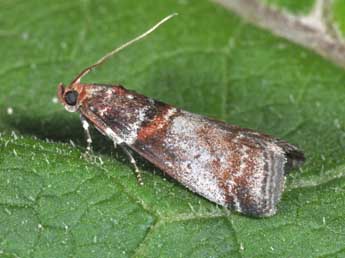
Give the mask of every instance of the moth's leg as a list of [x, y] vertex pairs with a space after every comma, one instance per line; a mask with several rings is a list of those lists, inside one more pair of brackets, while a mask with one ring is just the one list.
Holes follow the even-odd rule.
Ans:
[[[141, 173], [137, 166], [136, 162], [132, 155], [128, 150], [126, 145], [122, 143], [123, 144], [118, 144], [122, 149], [128, 157], [131, 163], [134, 167], [134, 171], [139, 185], [144, 185]], [[114, 142], [115, 147], [116, 147], [116, 143]]]
[[92, 153], [92, 140], [91, 135], [89, 129], [90, 125], [88, 121], [86, 120], [84, 116], [80, 115], [80, 117], [82, 124], [83, 127], [85, 132], [87, 144], [86, 152], [90, 154]]

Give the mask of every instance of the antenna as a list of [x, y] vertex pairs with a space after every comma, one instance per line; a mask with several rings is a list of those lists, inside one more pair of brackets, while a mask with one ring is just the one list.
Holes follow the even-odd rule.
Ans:
[[125, 43], [119, 47], [113, 50], [105, 55], [92, 65], [86, 68], [73, 80], [71, 84], [78, 83], [79, 83], [82, 78], [96, 67], [102, 64], [103, 63], [112, 56], [125, 48], [142, 39], [154, 31], [161, 25], [178, 14], [177, 13], [173, 13], [160, 21], [148, 30], [142, 34], [131, 40]]

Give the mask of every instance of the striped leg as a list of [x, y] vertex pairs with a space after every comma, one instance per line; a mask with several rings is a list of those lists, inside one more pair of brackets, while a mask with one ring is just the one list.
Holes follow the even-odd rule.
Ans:
[[89, 129], [90, 125], [88, 121], [84, 118], [85, 117], [81, 115], [80, 117], [82, 124], [83, 127], [85, 132], [87, 144], [86, 152], [89, 154], [93, 153], [92, 152], [92, 140], [91, 135]]

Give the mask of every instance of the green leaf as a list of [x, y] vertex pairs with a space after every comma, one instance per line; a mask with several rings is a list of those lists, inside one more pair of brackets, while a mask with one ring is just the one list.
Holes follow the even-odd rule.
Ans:
[[332, 3], [332, 12], [333, 20], [336, 26], [336, 29], [338, 29], [340, 33], [344, 38], [345, 35], [345, 15], [344, 17], [345, 10], [345, 6], [343, 1], [339, 0], [334, 0]]
[[[244, 22], [235, 15], [210, 2], [193, 0], [163, 1], [134, 1], [130, 0], [54, 2], [46, 0], [1, 1], [0, 31], [2, 60], [0, 82], [2, 93], [0, 97], [0, 248], [0, 257], [260, 257], [345, 257], [345, 122], [343, 118], [345, 111], [344, 71], [313, 53]], [[144, 173], [144, 187], [138, 187], [129, 162], [122, 153], [114, 150], [110, 141], [93, 132], [97, 159], [92, 161], [83, 158], [85, 142], [78, 115], [66, 112], [56, 101], [56, 87], [59, 82], [69, 83], [78, 72], [101, 57], [104, 53], [139, 34], [172, 11], [180, 14], [142, 42], [129, 48], [85, 78], [85, 82], [120, 83], [129, 88], [188, 110], [275, 135], [298, 145], [306, 152], [307, 162], [300, 171], [295, 171], [288, 176], [288, 183], [276, 216], [265, 219], [253, 219], [222, 208], [190, 192], [138, 157], [140, 166]]]

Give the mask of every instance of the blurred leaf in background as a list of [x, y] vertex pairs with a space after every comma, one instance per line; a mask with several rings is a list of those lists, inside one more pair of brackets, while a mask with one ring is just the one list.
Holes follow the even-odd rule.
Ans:
[[[268, 257], [345, 257], [345, 171], [344, 70], [312, 52], [248, 23], [233, 13], [214, 3], [194, 0], [159, 1], [105, 0], [55, 1], [41, 0], [13, 1], [5, 0], [0, 3], [0, 47], [1, 51], [0, 88], [0, 257]], [[78, 115], [66, 112], [56, 99], [56, 87], [59, 82], [69, 83], [76, 74], [111, 49], [138, 35], [163, 17], [174, 12], [181, 14], [145, 40], [129, 48], [85, 78], [84, 82], [119, 83], [148, 96], [176, 105], [189, 111], [217, 118], [231, 123], [269, 133], [300, 146], [306, 152], [307, 162], [301, 171], [296, 171], [288, 176], [288, 182], [277, 216], [265, 219], [255, 219], [232, 213], [190, 192], [138, 157], [140, 166], [144, 173], [145, 186], [138, 187], [130, 165], [122, 153], [114, 150], [111, 143], [94, 132], [97, 160], [93, 163], [82, 158], [85, 142]], [[308, 12], [311, 0], [304, 4], [286, 8], [290, 11], [302, 9], [301, 13]], [[279, 2], [265, 0], [261, 3]], [[339, 17], [336, 12], [330, 17]]]

